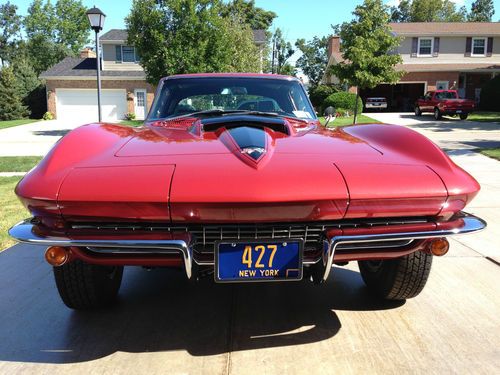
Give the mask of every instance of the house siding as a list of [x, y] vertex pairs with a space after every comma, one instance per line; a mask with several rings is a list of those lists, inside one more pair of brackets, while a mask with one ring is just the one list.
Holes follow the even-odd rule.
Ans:
[[[156, 88], [144, 81], [132, 80], [102, 80], [101, 85], [102, 89], [125, 89], [127, 92], [127, 111], [131, 113], [135, 113], [134, 102], [134, 89], [146, 89], [147, 93], [147, 105], [148, 111], [151, 106], [154, 98], [155, 90]], [[47, 93], [47, 101], [48, 111], [52, 113], [57, 119], [56, 102], [56, 89], [62, 89], [66, 88], [71, 89], [93, 89], [97, 90], [97, 85], [96, 80], [53, 80], [47, 79], [46, 83]]]
[[137, 63], [128, 63], [116, 62], [116, 45], [122, 45], [120, 44], [102, 44], [102, 60], [103, 64], [102, 69], [105, 70], [133, 71], [142, 71], [143, 69], [141, 65]]
[[[466, 37], [456, 37], [440, 36], [440, 46], [438, 56], [434, 57], [412, 57], [411, 54], [413, 37], [407, 37], [402, 41], [400, 46], [398, 49], [398, 53], [402, 56], [403, 64], [414, 64], [445, 63], [483, 63], [500, 64], [500, 37], [493, 38], [493, 55], [489, 57], [479, 57], [473, 56], [469, 57], [465, 57]], [[483, 37], [479, 35], [474, 35], [474, 37]], [[485, 35], [486, 39], [489, 36]]]

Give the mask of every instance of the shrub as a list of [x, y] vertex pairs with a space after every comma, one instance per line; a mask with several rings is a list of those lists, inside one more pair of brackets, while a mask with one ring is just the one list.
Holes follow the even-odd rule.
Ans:
[[[323, 104], [323, 108], [330, 106], [334, 107], [338, 111], [342, 109], [351, 112], [349, 113], [354, 113], [355, 104], [356, 98], [356, 94], [347, 92], [338, 92], [331, 95], [326, 98]], [[362, 99], [358, 97], [358, 109], [357, 113], [360, 114], [362, 113], [363, 105]]]
[[132, 112], [128, 113], [125, 115], [125, 119], [131, 121], [136, 119], [136, 117], [135, 113], [130, 113]]
[[42, 119], [45, 120], [52, 120], [54, 119], [54, 115], [50, 112], [45, 112], [43, 115]]
[[322, 84], [316, 86], [310, 87], [308, 92], [310, 100], [313, 105], [318, 112], [322, 112], [326, 107], [323, 106], [325, 99], [334, 93], [341, 91], [335, 86], [331, 85], [326, 85]]
[[480, 101], [479, 105], [482, 110], [495, 111], [500, 111], [500, 75], [487, 82], [481, 89]]

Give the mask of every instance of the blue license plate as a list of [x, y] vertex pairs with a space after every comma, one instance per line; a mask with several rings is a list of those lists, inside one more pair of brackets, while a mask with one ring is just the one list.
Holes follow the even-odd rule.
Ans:
[[303, 240], [295, 240], [291, 241], [287, 240], [279, 241], [274, 240], [272, 241], [246, 241], [218, 242], [215, 246], [215, 280], [218, 282], [241, 282], [264, 281], [275, 281], [298, 280], [302, 280], [302, 266], [303, 244]]

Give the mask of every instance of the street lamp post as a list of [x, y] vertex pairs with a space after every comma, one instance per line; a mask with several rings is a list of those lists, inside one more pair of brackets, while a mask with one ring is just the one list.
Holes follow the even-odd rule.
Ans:
[[106, 15], [99, 9], [94, 6], [93, 8], [89, 9], [86, 13], [90, 23], [91, 27], [95, 32], [95, 38], [96, 58], [97, 62], [96, 66], [97, 72], [97, 91], [98, 113], [98, 120], [100, 123], [102, 119], [101, 114], [101, 90], [100, 67], [100, 62], [99, 41], [98, 34], [103, 28], [104, 23]]

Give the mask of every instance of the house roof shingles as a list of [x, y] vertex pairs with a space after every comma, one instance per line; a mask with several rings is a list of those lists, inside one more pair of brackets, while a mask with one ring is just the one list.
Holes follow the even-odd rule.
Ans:
[[104, 41], [126, 41], [128, 37], [128, 34], [126, 30], [122, 29], [111, 29], [99, 38], [101, 42]]
[[399, 23], [390, 23], [389, 25], [396, 34], [402, 36], [424, 36], [428, 35], [443, 36], [500, 36], [500, 22], [403, 22]]
[[[83, 58], [67, 57], [41, 74], [39, 78], [69, 77], [94, 77], [96, 74], [96, 58]], [[101, 70], [101, 77], [125, 77], [130, 78], [145, 79], [145, 75], [144, 71], [122, 70], [118, 71], [112, 70]]]

